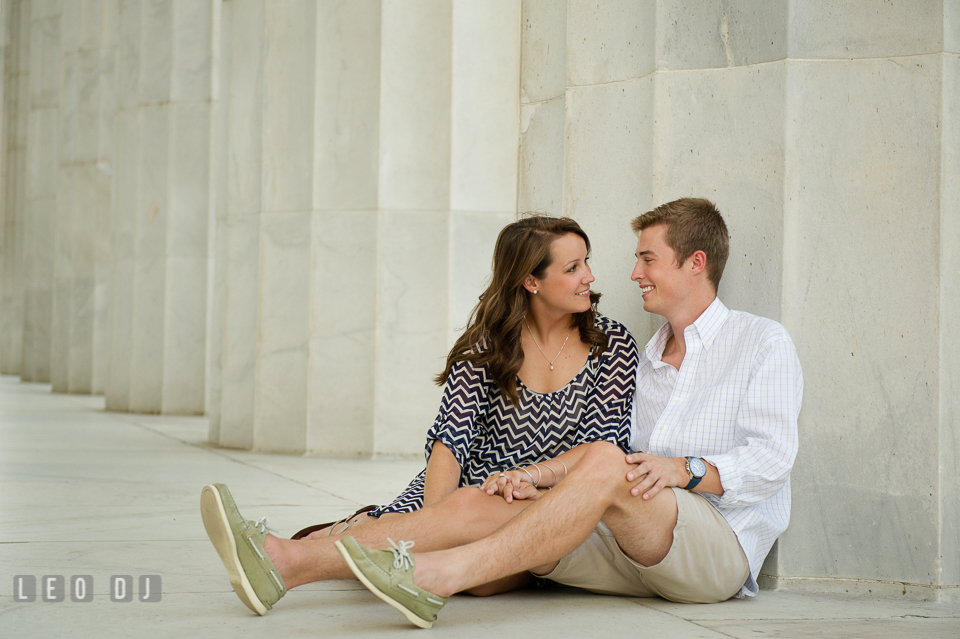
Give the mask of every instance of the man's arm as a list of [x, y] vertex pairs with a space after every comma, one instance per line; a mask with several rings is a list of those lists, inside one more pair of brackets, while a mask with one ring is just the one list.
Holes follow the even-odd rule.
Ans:
[[[764, 345], [757, 358], [755, 370], [737, 413], [737, 438], [745, 443], [720, 454], [702, 455], [707, 467], [707, 474], [694, 491], [722, 496], [718, 504], [729, 507], [755, 504], [775, 495], [784, 485], [792, 468], [798, 447], [797, 421], [802, 393], [802, 376], [795, 350], [789, 339], [777, 338]], [[630, 491], [648, 500], [663, 488], [672, 486], [683, 487], [690, 481], [683, 457], [669, 458], [642, 453], [627, 455], [627, 462], [639, 465], [627, 473], [626, 480], [639, 482]]]

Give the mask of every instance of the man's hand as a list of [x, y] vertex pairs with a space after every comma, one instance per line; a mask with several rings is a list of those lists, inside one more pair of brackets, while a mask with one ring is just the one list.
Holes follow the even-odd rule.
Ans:
[[540, 493], [532, 483], [528, 474], [518, 470], [509, 470], [490, 476], [483, 482], [480, 488], [489, 495], [500, 494], [508, 504], [515, 499], [521, 500], [526, 499], [536, 499], [540, 498]]
[[626, 474], [626, 481], [636, 484], [631, 487], [631, 494], [635, 496], [642, 495], [643, 500], [649, 500], [664, 488], [676, 486], [681, 487], [686, 486], [690, 480], [690, 476], [686, 470], [686, 460], [682, 458], [673, 458], [661, 457], [646, 453], [633, 453], [626, 456], [626, 463], [637, 466]]

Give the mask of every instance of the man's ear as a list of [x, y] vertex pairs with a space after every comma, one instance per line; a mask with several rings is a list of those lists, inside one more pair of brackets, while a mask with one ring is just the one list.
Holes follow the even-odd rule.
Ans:
[[707, 257], [704, 251], [700, 250], [696, 250], [688, 259], [688, 263], [690, 266], [692, 274], [696, 275], [704, 271], [707, 266]]

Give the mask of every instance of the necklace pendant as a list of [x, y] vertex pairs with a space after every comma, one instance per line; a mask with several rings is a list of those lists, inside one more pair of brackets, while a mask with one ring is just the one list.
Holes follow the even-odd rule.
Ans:
[[553, 371], [554, 369], [554, 365], [552, 364], [550, 364], [550, 370]]

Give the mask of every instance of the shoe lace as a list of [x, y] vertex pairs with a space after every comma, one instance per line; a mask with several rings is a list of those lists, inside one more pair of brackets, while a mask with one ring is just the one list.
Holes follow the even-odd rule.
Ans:
[[401, 570], [410, 570], [414, 565], [412, 557], [408, 551], [416, 544], [412, 541], [400, 541], [398, 544], [388, 537], [387, 539], [394, 548], [387, 548], [394, 556], [394, 560], [393, 564], [394, 568]]
[[277, 533], [277, 531], [267, 525], [267, 517], [262, 517], [253, 524], [258, 529], [260, 533], [265, 534], [268, 532]]

